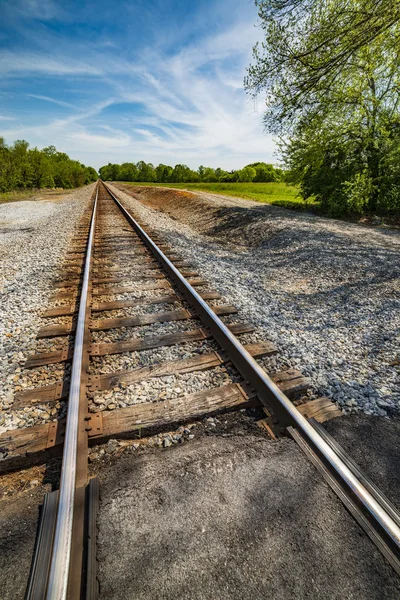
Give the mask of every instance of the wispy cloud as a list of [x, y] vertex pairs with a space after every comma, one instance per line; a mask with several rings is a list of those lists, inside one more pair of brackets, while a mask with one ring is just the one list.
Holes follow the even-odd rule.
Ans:
[[52, 98], [51, 97], [33, 94], [27, 94], [27, 96], [33, 98], [56, 104], [63, 107], [72, 108], [76, 108], [76, 106], [70, 103]]
[[14, 0], [11, 2], [6, 0], [2, 2], [3, 9], [17, 14], [19, 18], [30, 19], [51, 20], [55, 18], [61, 18], [65, 13], [60, 5], [52, 0]]
[[[190, 5], [191, 13], [179, 29], [178, 22], [162, 22], [161, 17], [151, 19], [151, 11], [129, 13], [136, 21], [127, 22], [107, 4], [100, 4], [94, 18], [100, 31], [107, 30], [107, 36], [103, 36], [80, 24], [81, 32], [72, 39], [69, 33], [54, 35], [51, 29], [46, 29], [38, 41], [26, 28], [23, 34], [30, 39], [31, 49], [7, 48], [0, 53], [0, 70], [8, 91], [23, 86], [28, 103], [32, 98], [60, 106], [56, 119], [43, 111], [34, 118], [31, 105], [17, 117], [24, 125], [16, 127], [11, 122], [5, 132], [9, 142], [14, 137], [24, 137], [33, 144], [46, 145], [51, 143], [87, 162], [99, 166], [105, 162], [146, 159], [155, 162], [186, 162], [193, 167], [203, 163], [226, 168], [235, 168], [255, 160], [273, 160], [274, 146], [272, 139], [264, 134], [262, 124], [262, 111], [245, 95], [242, 84], [246, 66], [250, 62], [251, 50], [260, 33], [254, 26], [256, 14], [253, 6], [244, 7], [240, 0], [232, 0], [232, 9], [225, 20], [220, 16], [226, 14], [226, 4], [219, 0], [212, 4], [216, 20], [198, 34], [195, 27], [207, 5], [206, 0], [201, 0], [198, 5]], [[163, 9], [163, 4], [156, 1], [152, 11], [154, 17]], [[176, 0], [176, 15], [182, 8], [180, 0]], [[30, 11], [35, 12], [36, 1], [32, 0]], [[62, 10], [68, 13], [68, 0]], [[79, 23], [85, 23], [85, 17], [81, 14]], [[176, 38], [171, 38], [170, 31], [174, 31]]]
[[22, 72], [27, 75], [40, 73], [46, 75], [102, 75], [102, 70], [94, 65], [88, 65], [81, 62], [72, 60], [68, 62], [60, 58], [54, 58], [39, 54], [21, 53], [5, 50], [0, 53], [0, 74], [11, 76], [19, 76]]

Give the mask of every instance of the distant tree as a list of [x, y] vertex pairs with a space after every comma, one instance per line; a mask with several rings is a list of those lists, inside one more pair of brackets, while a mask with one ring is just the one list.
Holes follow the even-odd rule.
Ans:
[[221, 182], [236, 182], [239, 180], [239, 176], [240, 170], [232, 170], [221, 177]]
[[239, 173], [238, 181], [241, 182], [252, 182], [256, 175], [256, 170], [252, 167], [247, 166], [240, 170]]
[[193, 173], [190, 168], [186, 165], [182, 164], [176, 164], [170, 176], [169, 181], [178, 183], [181, 182], [190, 182], [193, 177]]
[[162, 164], [159, 164], [155, 169], [156, 177], [156, 181], [159, 183], [164, 183], [169, 181], [173, 170], [174, 169], [170, 166]]
[[120, 166], [121, 165], [108, 163], [108, 165], [101, 167], [99, 171], [101, 178], [105, 181], [118, 181], [120, 176]]
[[154, 166], [150, 163], [147, 163], [143, 161], [139, 161], [136, 165], [138, 172], [138, 177], [137, 181], [142, 182], [152, 182], [156, 180], [156, 175]]
[[88, 184], [97, 180], [98, 179], [98, 175], [96, 171], [93, 167], [86, 167], [85, 180], [85, 184]]
[[24, 140], [17, 140], [11, 147], [5, 144], [4, 139], [0, 138], [0, 191], [9, 191], [15, 189], [22, 189], [52, 187], [72, 188], [96, 180], [97, 174], [95, 170], [69, 158], [67, 154], [58, 152], [54, 146], [50, 146], [41, 150], [37, 148], [29, 149], [29, 143]]
[[133, 163], [124, 163], [120, 166], [119, 173], [119, 180], [121, 181], [125, 181], [134, 182], [138, 180], [138, 170], [137, 166]]
[[210, 167], [205, 167], [203, 172], [202, 181], [210, 183], [214, 182], [218, 182], [218, 177], [214, 169]]
[[256, 170], [256, 175], [253, 181], [258, 182], [274, 182], [279, 180], [279, 175], [277, 171], [274, 166], [274, 165], [263, 162], [257, 162], [246, 165], [253, 168]]
[[228, 173], [224, 170], [220, 168], [216, 168], [218, 169], [215, 169], [215, 176], [216, 176], [218, 181], [222, 181], [223, 179]]

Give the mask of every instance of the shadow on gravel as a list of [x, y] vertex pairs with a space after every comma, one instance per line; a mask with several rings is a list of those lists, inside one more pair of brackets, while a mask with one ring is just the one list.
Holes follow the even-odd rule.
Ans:
[[100, 596], [101, 600], [133, 598], [143, 600], [171, 598], [200, 600], [285, 599], [321, 598], [363, 600], [367, 598], [392, 600], [400, 597], [399, 583], [389, 567], [295, 445], [286, 439], [276, 443], [236, 437], [199, 439], [196, 443], [141, 457], [128, 456], [102, 473], [102, 498], [99, 529]]
[[326, 429], [349, 454], [400, 511], [400, 446], [399, 442], [400, 436], [400, 414], [392, 419], [377, 417], [367, 417], [363, 415], [352, 415], [333, 420], [324, 424]]

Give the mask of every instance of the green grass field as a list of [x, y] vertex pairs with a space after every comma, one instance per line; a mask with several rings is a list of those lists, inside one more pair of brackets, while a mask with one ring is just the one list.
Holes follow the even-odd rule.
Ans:
[[280, 206], [298, 210], [313, 210], [318, 209], [318, 203], [311, 201], [306, 202], [300, 197], [298, 188], [284, 183], [188, 183], [170, 184], [123, 182], [119, 182], [123, 184], [146, 186], [169, 187], [171, 188], [202, 191], [246, 199]]

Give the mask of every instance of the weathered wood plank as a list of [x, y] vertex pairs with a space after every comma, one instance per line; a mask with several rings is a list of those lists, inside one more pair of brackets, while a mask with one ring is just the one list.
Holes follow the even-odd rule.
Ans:
[[69, 316], [74, 315], [77, 310], [78, 310], [76, 306], [77, 305], [66, 305], [64, 306], [60, 306], [46, 310], [43, 314], [43, 317], [47, 318], [63, 316]]
[[106, 251], [102, 250], [98, 251], [94, 250], [94, 258], [107, 258], [111, 256], [115, 256], [129, 259], [133, 259], [136, 257], [142, 256], [144, 255], [149, 256], [149, 252], [147, 249], [138, 247], [129, 251], [125, 251], [117, 253], [113, 251]]
[[312, 418], [316, 419], [320, 423], [324, 422], [333, 418], [343, 416], [342, 412], [329, 398], [323, 397], [308, 402], [304, 404], [297, 406], [298, 410], [307, 418]]
[[[137, 299], [120, 300], [116, 301], [97, 303], [93, 303], [92, 308], [92, 312], [98, 312], [140, 306], [149, 304], [166, 303], [176, 302], [179, 298], [175, 295], [169, 295], [167, 296], [149, 297], [145, 297]], [[200, 294], [203, 299], [207, 300], [220, 298], [220, 294], [211, 291]]]
[[56, 364], [69, 361], [72, 359], [73, 351], [72, 347], [68, 349], [42, 353], [39, 353], [29, 356], [25, 364], [25, 368], [33, 368], [52, 364]]
[[[171, 374], [194, 372], [220, 366], [228, 361], [227, 357], [213, 351], [211, 352], [176, 361], [165, 361], [148, 367], [140, 368], [129, 371], [122, 371], [109, 374], [89, 376], [89, 386], [92, 391], [111, 389], [121, 383], [129, 384], [141, 380], [145, 380]], [[40, 403], [50, 403], [58, 401], [68, 396], [69, 384], [60, 380], [55, 384], [17, 392], [14, 396], [13, 408], [21, 408]], [[257, 357], [274, 354], [278, 351], [271, 342], [259, 342], [245, 345], [246, 350], [253, 356]]]
[[[111, 295], [116, 294], [130, 293], [138, 291], [157, 289], [164, 289], [172, 287], [167, 280], [161, 280], [163, 281], [146, 284], [139, 284], [132, 287], [124, 286], [111, 288], [95, 288], [93, 291], [93, 296]], [[188, 279], [189, 283], [194, 287], [198, 287], [208, 285], [208, 282], [202, 279]]]
[[107, 283], [120, 283], [126, 281], [126, 279], [134, 281], [144, 279], [159, 279], [165, 276], [160, 272], [159, 268], [155, 267], [157, 268], [146, 269], [146, 273], [133, 274], [132, 271], [125, 276], [97, 277], [93, 279], [93, 285], [97, 285]]
[[117, 263], [117, 261], [112, 262], [106, 264], [102, 263], [99, 265], [93, 267], [92, 272], [102, 277], [105, 276], [111, 276], [115, 273], [121, 273], [119, 272], [128, 273], [132, 271], [132, 267], [137, 268], [145, 268], [149, 266], [155, 266], [159, 264], [153, 259], [140, 259], [142, 260], [131, 261], [124, 263]]
[[72, 325], [66, 324], [60, 324], [47, 326], [40, 328], [37, 334], [37, 339], [49, 338], [56, 337], [62, 337], [67, 336], [75, 332], [76, 328], [76, 323], [72, 323]]
[[[217, 367], [222, 365], [228, 361], [227, 357], [216, 352], [212, 352], [194, 356], [187, 359], [183, 359], [174, 361], [166, 361], [149, 366], [128, 371], [122, 371], [109, 374], [93, 375], [89, 377], [89, 384], [92, 391], [104, 390], [111, 389], [115, 386], [121, 383], [130, 384], [137, 381], [145, 380], [172, 374], [177, 374], [188, 373]], [[259, 357], [274, 354], [278, 351], [271, 342], [259, 342], [252, 344], [248, 344], [243, 347], [254, 357]]]
[[147, 325], [155, 323], [159, 323], [186, 320], [194, 317], [185, 309], [170, 311], [138, 315], [131, 317], [124, 317], [104, 319], [100, 319], [92, 322], [90, 329], [93, 331], [105, 330], [122, 327], [133, 327]]
[[60, 381], [51, 385], [43, 386], [18, 392], [14, 395], [13, 410], [40, 403], [45, 403], [56, 402], [67, 397], [69, 390], [69, 383], [67, 382]]
[[[102, 432], [97, 435], [95, 426], [89, 434], [91, 446], [112, 437], [128, 437], [138, 432], [142, 435], [157, 432], [181, 423], [188, 422], [210, 415], [259, 405], [258, 399], [254, 396], [250, 395], [238, 384], [232, 384], [196, 393], [172, 400], [156, 403], [145, 403], [124, 409], [102, 413]], [[0, 474], [41, 463], [61, 453], [63, 437], [64, 422], [57, 422], [6, 432], [0, 435], [1, 458], [0, 463]], [[97, 419], [98, 413], [88, 414], [88, 427]]]
[[99, 303], [93, 303], [92, 308], [93, 312], [109, 311], [114, 310], [133, 307], [151, 305], [156, 304], [171, 303], [179, 301], [178, 297], [174, 294], [167, 295], [151, 297], [144, 297], [137, 299], [132, 299], [115, 301]]
[[[164, 346], [169, 346], [181, 343], [208, 339], [212, 336], [204, 330], [197, 329], [191, 331], [157, 337], [146, 336], [125, 342], [120, 342], [105, 344], [94, 344], [91, 348], [91, 354], [94, 356], [99, 356], [152, 349]], [[25, 364], [25, 368], [31, 368], [70, 361], [72, 359], [73, 351], [72, 347], [65, 350], [34, 354], [29, 357]], [[254, 332], [255, 327], [248, 323], [242, 324], [234, 324], [227, 327], [236, 335]]]
[[[182, 343], [186, 343], [192, 341], [199, 341], [212, 338], [211, 334], [205, 330], [201, 329], [180, 332], [157, 337], [147, 336], [126, 341], [110, 343], [93, 344], [89, 353], [93, 356], [103, 356], [109, 354], [118, 354], [126, 352], [131, 352], [152, 349], [164, 346], [170, 346]], [[241, 323], [228, 326], [231, 332], [235, 335], [254, 332], [255, 328], [249, 323]]]
[[100, 442], [112, 437], [127, 437], [139, 431], [140, 435], [158, 432], [185, 422], [189, 422], [203, 417], [228, 411], [237, 410], [251, 406], [258, 406], [260, 401], [254, 396], [249, 395], [237, 384], [230, 384], [221, 387], [203, 391], [177, 398], [173, 400], [154, 403], [145, 403], [118, 410], [103, 412], [102, 416], [103, 430], [101, 434], [91, 437], [91, 442]]
[[[165, 277], [158, 269], [148, 269], [145, 273], [133, 274], [131, 271], [128, 276], [120, 277], [98, 278], [94, 278], [92, 282], [95, 286], [101, 283], [116, 283], [126, 281], [127, 278], [132, 281], [139, 281], [143, 279], [161, 279]], [[63, 280], [57, 280], [53, 282], [54, 287], [61, 288], [78, 287], [82, 279], [65, 279]]]
[[[123, 327], [133, 327], [147, 325], [159, 322], [161, 323], [191, 319], [196, 318], [196, 315], [191, 314], [187, 310], [183, 309], [182, 310], [170, 311], [138, 315], [130, 317], [123, 317], [100, 319], [92, 322], [90, 329], [94, 331], [100, 331]], [[211, 306], [212, 310], [218, 315], [228, 315], [237, 313], [237, 309], [235, 307], [227, 305], [221, 306]], [[48, 326], [46, 330], [47, 335], [50, 329]]]
[[295, 369], [289, 369], [284, 371], [278, 372], [271, 377], [281, 390], [290, 398], [298, 396], [306, 391], [310, 386], [310, 380], [306, 377], [303, 376], [301, 372]]
[[60, 436], [56, 438], [59, 443], [48, 448], [49, 428], [49, 424], [45, 424], [22, 429], [8, 431], [0, 435], [0, 446], [2, 459], [0, 459], [0, 475], [17, 469], [26, 468], [38, 464], [46, 462], [48, 459], [61, 454], [62, 446]]
[[[93, 290], [93, 296], [110, 295], [124, 293], [130, 293], [138, 291], [149, 291], [159, 289], [171, 289], [171, 286], [167, 280], [156, 280], [150, 283], [138, 284], [132, 288], [124, 287], [120, 288], [98, 289]], [[48, 299], [51, 301], [58, 301], [56, 300], [75, 298], [77, 294], [77, 290], [61, 291], [53, 295]]]

